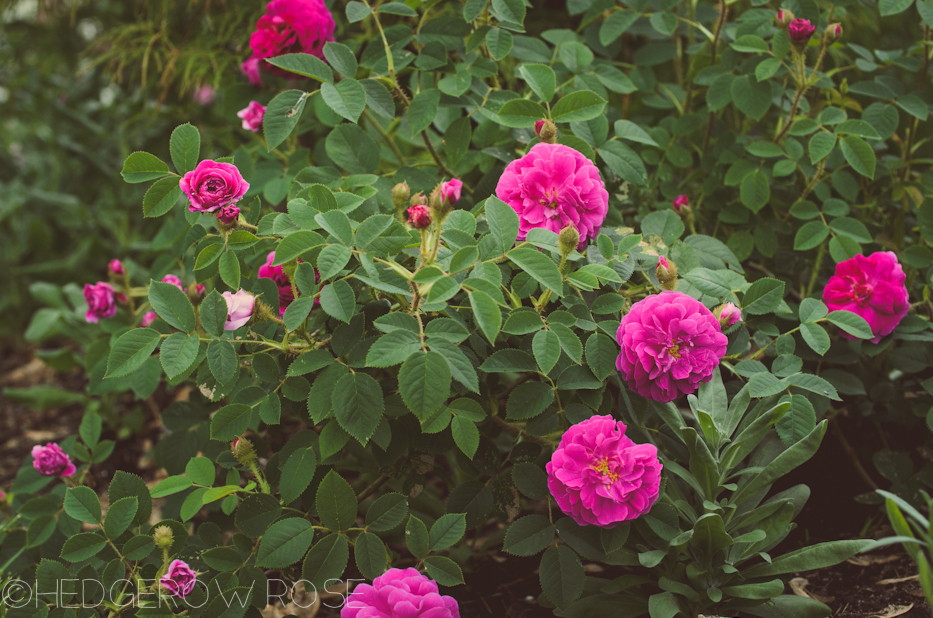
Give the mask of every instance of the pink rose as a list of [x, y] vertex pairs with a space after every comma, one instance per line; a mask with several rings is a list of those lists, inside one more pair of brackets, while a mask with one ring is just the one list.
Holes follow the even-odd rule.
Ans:
[[49, 443], [44, 446], [35, 445], [32, 449], [31, 454], [33, 458], [33, 467], [41, 474], [47, 476], [54, 476], [67, 477], [75, 474], [76, 468], [71, 461], [69, 456], [55, 443]]
[[541, 135], [541, 132], [546, 122], [543, 118], [539, 120], [535, 121], [534, 126], [535, 133], [539, 136]]
[[460, 199], [462, 187], [462, 181], [456, 179], [452, 179], [442, 184], [440, 193], [443, 200], [451, 204], [455, 203]]
[[116, 313], [116, 299], [113, 286], [105, 282], [99, 282], [93, 285], [85, 284], [83, 292], [88, 308], [85, 318], [88, 323], [96, 323], [101, 319], [108, 319], [113, 317]]
[[206, 289], [206, 285], [202, 284], [196, 284], [195, 289], [195, 295], [198, 297], [202, 297], [205, 293]]
[[262, 127], [264, 117], [267, 107], [255, 101], [250, 101], [248, 107], [238, 112], [237, 116], [242, 119], [242, 128], [249, 131], [258, 132]]
[[228, 310], [227, 319], [223, 330], [230, 331], [236, 330], [248, 323], [252, 315], [255, 302], [255, 297], [242, 289], [235, 293], [225, 292], [222, 295], [226, 302]]
[[111, 273], [115, 275], [121, 276], [125, 274], [125, 270], [120, 260], [115, 259], [110, 262], [108, 266]]
[[340, 613], [340, 618], [460, 618], [459, 608], [456, 600], [449, 596], [440, 596], [437, 583], [412, 568], [401, 569], [393, 568], [373, 580], [373, 585], [363, 584], [356, 586], [348, 597]]
[[742, 314], [740, 309], [734, 304], [730, 302], [726, 302], [714, 311], [714, 315], [718, 318], [722, 327], [725, 328], [730, 327], [737, 323], [742, 321]]
[[407, 209], [409, 221], [413, 228], [418, 229], [425, 229], [431, 224], [432, 220], [431, 214], [429, 209], [427, 206], [420, 204], [415, 204]]
[[275, 57], [290, 53], [307, 53], [322, 58], [324, 45], [329, 41], [333, 41], [334, 19], [322, 0], [273, 0], [266, 6], [266, 14], [259, 19], [250, 39], [252, 55], [241, 67], [244, 73], [254, 85], [261, 85], [260, 67], [273, 74], [297, 80], [300, 76], [280, 69], [262, 61], [267, 58]]
[[196, 90], [193, 96], [193, 100], [201, 106], [208, 106], [215, 100], [216, 92], [212, 86], [208, 85], [204, 85]]
[[658, 498], [662, 465], [658, 459], [657, 448], [651, 444], [637, 444], [625, 435], [626, 426], [609, 415], [592, 417], [569, 428], [563, 435], [546, 468], [548, 476], [548, 487], [562, 511], [581, 525], [592, 525], [609, 528], [637, 518], [647, 513]]
[[808, 41], [815, 31], [815, 26], [811, 24], [810, 20], [801, 18], [796, 18], [789, 23], [788, 28], [788, 32], [791, 40], [800, 43]]
[[558, 144], [538, 143], [524, 156], [510, 163], [500, 177], [496, 191], [497, 197], [513, 208], [519, 216], [520, 224], [518, 240], [524, 240], [530, 229], [543, 228], [559, 233], [567, 224], [572, 224], [580, 233], [579, 250], [586, 245], [587, 240], [596, 236], [608, 213], [608, 194], [596, 166], [581, 153], [567, 146]]
[[[857, 255], [836, 265], [835, 272], [825, 286], [822, 298], [830, 311], [847, 310], [860, 316], [868, 322], [874, 336], [872, 343], [879, 343], [882, 337], [892, 332], [909, 311], [909, 296], [905, 285], [906, 275], [893, 252], [877, 252], [867, 257]], [[851, 339], [856, 338], [844, 332], [840, 332], [843, 337]]]
[[685, 210], [689, 211], [690, 207], [689, 200], [686, 195], [678, 195], [672, 202], [673, 207], [676, 212], [680, 213]]
[[[285, 310], [295, 299], [294, 292], [290, 280], [281, 265], [277, 266], [272, 265], [275, 259], [275, 252], [273, 251], [267, 255], [266, 263], [259, 267], [257, 274], [257, 278], [268, 278], [273, 280], [278, 288], [279, 300], [280, 314], [284, 315]], [[315, 270], [316, 282], [320, 279], [316, 268]]]
[[180, 181], [180, 188], [188, 196], [190, 204], [188, 209], [192, 212], [212, 212], [224, 206], [238, 202], [249, 189], [249, 185], [243, 178], [234, 164], [205, 160], [200, 162], [195, 169], [185, 174]]
[[631, 389], [643, 397], [659, 402], [669, 402], [682, 395], [695, 392], [700, 383], [709, 381], [720, 360], [725, 355], [728, 339], [722, 333], [719, 321], [701, 302], [681, 292], [665, 291], [636, 302], [621, 321], [616, 337], [621, 349], [616, 365]]
[[238, 219], [241, 210], [236, 206], [232, 205], [228, 205], [221, 208], [217, 213], [217, 219], [220, 224], [228, 226], [234, 225]]
[[180, 289], [184, 291], [181, 279], [173, 274], [168, 274], [162, 278], [161, 282], [168, 283], [174, 285]]
[[190, 568], [183, 560], [172, 560], [166, 573], [160, 580], [160, 584], [176, 596], [180, 598], [184, 598], [192, 592], [197, 578], [197, 573]]
[[146, 328], [150, 326], [154, 321], [157, 317], [156, 313], [152, 311], [147, 311], [144, 315], [141, 322], [141, 327]]

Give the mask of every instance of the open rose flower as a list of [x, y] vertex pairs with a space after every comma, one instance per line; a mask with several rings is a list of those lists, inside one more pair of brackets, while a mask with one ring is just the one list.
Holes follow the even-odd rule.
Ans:
[[75, 474], [76, 468], [68, 456], [57, 443], [49, 443], [43, 446], [37, 445], [32, 448], [31, 454], [33, 458], [33, 467], [41, 474], [47, 476], [54, 476], [67, 477]]
[[105, 282], [99, 282], [93, 285], [85, 284], [83, 292], [88, 308], [85, 316], [87, 323], [97, 323], [101, 319], [108, 319], [113, 317], [116, 313], [117, 308], [116, 301], [117, 301], [113, 286]]
[[251, 101], [247, 107], [237, 113], [237, 116], [242, 119], [242, 128], [249, 131], [258, 132], [262, 127], [264, 117], [267, 107], [255, 101]]
[[596, 236], [608, 213], [608, 194], [596, 166], [581, 153], [567, 146], [558, 144], [538, 143], [524, 156], [509, 163], [499, 180], [495, 194], [518, 214], [520, 223], [518, 239], [523, 241], [530, 229], [543, 228], [559, 233], [568, 223], [574, 225], [580, 234], [579, 249], [583, 248], [588, 240]]
[[701, 302], [681, 292], [665, 291], [636, 302], [621, 321], [616, 338], [622, 349], [615, 364], [631, 389], [643, 397], [659, 402], [669, 402], [682, 395], [695, 392], [700, 383], [708, 382], [727, 348], [727, 337], [722, 333], [719, 321]]
[[425, 229], [431, 224], [432, 220], [431, 214], [429, 209], [427, 206], [420, 204], [415, 204], [407, 209], [408, 219], [413, 228], [418, 229]]
[[373, 585], [361, 584], [355, 587], [347, 599], [340, 613], [340, 618], [460, 618], [459, 608], [456, 600], [449, 596], [440, 595], [437, 583], [413, 568], [400, 569], [392, 568], [373, 580]]
[[222, 295], [227, 305], [228, 313], [226, 321], [223, 330], [230, 331], [236, 330], [248, 323], [252, 316], [255, 303], [255, 297], [242, 289], [235, 293], [225, 292]]
[[[267, 278], [273, 280], [278, 288], [279, 306], [280, 314], [284, 315], [285, 310], [295, 299], [294, 292], [289, 278], [285, 273], [282, 265], [272, 266], [275, 259], [275, 251], [268, 253], [265, 264], [259, 267], [257, 274], [257, 278]], [[316, 269], [315, 274], [316, 281], [320, 279]]]
[[185, 598], [191, 593], [195, 585], [197, 577], [197, 573], [190, 568], [188, 564], [181, 560], [173, 560], [170, 564], [166, 574], [161, 577], [160, 582], [161, 586], [170, 591], [171, 593], [180, 598]]
[[796, 18], [791, 21], [788, 26], [788, 32], [792, 41], [799, 43], [804, 43], [808, 41], [816, 30], [815, 26], [811, 24], [810, 20], [801, 18]]
[[548, 487], [562, 511], [581, 525], [593, 525], [609, 528], [637, 518], [649, 511], [659, 495], [661, 466], [655, 445], [635, 443], [625, 435], [626, 425], [606, 415], [592, 417], [569, 428], [563, 435], [560, 443], [546, 466], [548, 477]]
[[273, 0], [266, 6], [266, 13], [258, 21], [256, 27], [250, 38], [250, 46], [253, 54], [242, 66], [242, 71], [254, 85], [261, 85], [260, 68], [273, 74], [297, 80], [301, 76], [279, 69], [264, 60], [290, 53], [307, 53], [322, 58], [324, 44], [334, 40], [333, 35], [335, 24], [334, 19], [322, 0]]
[[245, 195], [249, 188], [248, 184], [233, 164], [209, 160], [205, 160], [200, 162], [195, 169], [185, 174], [180, 181], [180, 187], [189, 199], [189, 211], [194, 212], [213, 212], [225, 206], [236, 203]]
[[[867, 257], [860, 255], [838, 263], [823, 292], [823, 300], [830, 311], [845, 310], [855, 313], [867, 321], [874, 336], [872, 343], [879, 343], [882, 337], [891, 333], [909, 311], [909, 298], [905, 284], [906, 276], [894, 252], [877, 252]], [[842, 337], [852, 339], [856, 338], [840, 330]]]

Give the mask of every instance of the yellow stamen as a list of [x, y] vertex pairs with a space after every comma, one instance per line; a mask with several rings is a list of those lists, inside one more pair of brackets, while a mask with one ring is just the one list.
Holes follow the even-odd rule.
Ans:
[[675, 345], [668, 349], [669, 354], [673, 357], [679, 359], [681, 356], [679, 352], [679, 345]]
[[609, 466], [608, 457], [599, 460], [591, 468], [600, 473], [604, 477], [603, 481], [609, 484], [616, 482], [619, 478], [618, 474], [610, 471]]

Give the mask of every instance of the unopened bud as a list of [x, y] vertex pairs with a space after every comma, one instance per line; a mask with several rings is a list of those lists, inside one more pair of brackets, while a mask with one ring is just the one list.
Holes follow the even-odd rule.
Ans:
[[679, 214], [683, 215], [688, 214], [692, 211], [689, 201], [688, 197], [685, 195], [678, 195], [672, 202], [673, 209]]
[[244, 438], [236, 438], [231, 444], [231, 450], [234, 456], [241, 465], [250, 465], [256, 458], [256, 454], [250, 441]]
[[840, 39], [841, 39], [843, 32], [841, 24], [836, 23], [828, 25], [824, 32], [823, 43], [828, 45]]
[[411, 196], [409, 203], [410, 206], [421, 205], [427, 205], [428, 201], [424, 194], [419, 192]]
[[722, 328], [726, 328], [732, 326], [737, 323], [742, 321], [741, 310], [734, 304], [728, 301], [714, 310], [714, 315], [720, 322]]
[[543, 142], [552, 144], [556, 143], [557, 129], [555, 123], [550, 120], [543, 119], [535, 122], [535, 131], [537, 135]]
[[187, 295], [189, 299], [193, 304], [203, 297], [206, 291], [206, 285], [198, 283], [197, 284], [193, 283], [188, 286], [187, 291]]
[[429, 209], [426, 205], [416, 204], [407, 209], [409, 221], [413, 228], [418, 229], [425, 229], [432, 223], [432, 217]]
[[674, 262], [668, 259], [664, 256], [659, 256], [656, 272], [656, 276], [663, 289], [668, 290], [675, 290], [677, 283], [677, 268]]
[[109, 264], [109, 271], [113, 274], [119, 276], [125, 275], [125, 270], [120, 260], [114, 258]]
[[153, 539], [156, 546], [162, 549], [169, 549], [172, 545], [174, 541], [173, 531], [168, 526], [162, 525], [155, 528], [153, 535]]
[[568, 255], [578, 248], [580, 240], [580, 236], [579, 232], [573, 224], [569, 224], [560, 231], [558, 238], [558, 243], [562, 257]]
[[799, 48], [804, 49], [815, 31], [816, 27], [808, 19], [796, 18], [791, 21], [788, 25], [788, 32], [793, 44]]
[[217, 222], [220, 227], [232, 228], [236, 224], [241, 210], [236, 206], [231, 204], [224, 207], [217, 211]]
[[410, 196], [410, 189], [407, 182], [402, 182], [395, 185], [392, 190], [392, 198], [394, 206], [398, 209], [402, 208], [408, 203]]
[[778, 13], [775, 22], [776, 22], [776, 26], [783, 29], [787, 29], [789, 25], [795, 18], [794, 14], [790, 11], [786, 9], [782, 9], [778, 11]]

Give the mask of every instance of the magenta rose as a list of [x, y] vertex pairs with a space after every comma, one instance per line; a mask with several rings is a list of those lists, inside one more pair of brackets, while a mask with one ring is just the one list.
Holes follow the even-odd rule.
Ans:
[[75, 465], [71, 461], [69, 456], [55, 443], [49, 443], [44, 446], [37, 445], [32, 448], [31, 454], [33, 458], [33, 467], [41, 474], [47, 476], [54, 476], [67, 477], [75, 474], [76, 470]]
[[238, 219], [241, 210], [236, 206], [232, 205], [227, 205], [217, 211], [217, 219], [220, 224], [230, 226], [234, 224]]
[[125, 270], [123, 266], [121, 261], [117, 259], [113, 259], [109, 264], [108, 267], [111, 273], [115, 275], [121, 276], [125, 274]]
[[[879, 343], [882, 337], [892, 332], [909, 311], [909, 298], [905, 284], [906, 276], [894, 252], [877, 252], [867, 257], [857, 255], [836, 265], [835, 272], [825, 286], [822, 298], [830, 311], [845, 310], [855, 313], [867, 321], [874, 336], [872, 343]], [[841, 336], [852, 339], [856, 338], [842, 331]]]
[[721, 325], [723, 328], [730, 327], [737, 323], [742, 321], [742, 316], [741, 311], [734, 303], [728, 302], [717, 308], [714, 314], [719, 320]]
[[87, 323], [97, 323], [101, 319], [108, 319], [113, 317], [116, 313], [116, 297], [113, 286], [105, 282], [99, 282], [93, 285], [85, 284], [83, 292], [88, 308], [85, 316]]
[[656, 447], [651, 444], [637, 444], [625, 435], [626, 426], [609, 415], [592, 417], [569, 428], [563, 435], [560, 443], [546, 466], [548, 477], [548, 487], [562, 511], [581, 525], [592, 525], [609, 528], [637, 518], [647, 513], [658, 498], [662, 465], [659, 461]]
[[157, 318], [157, 314], [153, 311], [149, 311], [144, 314], [141, 323], [141, 327], [146, 328], [150, 326]]
[[183, 560], [173, 560], [170, 564], [166, 574], [161, 577], [160, 584], [176, 596], [180, 598], [185, 598], [193, 591], [197, 577], [197, 573], [190, 568]]
[[415, 204], [407, 209], [408, 219], [413, 228], [418, 229], [425, 229], [431, 224], [432, 220], [431, 214], [429, 209], [427, 206], [420, 204]]
[[788, 28], [788, 32], [791, 39], [796, 42], [799, 43], [808, 41], [815, 31], [815, 26], [811, 24], [810, 20], [801, 18], [796, 18], [789, 23]]
[[616, 365], [631, 389], [643, 397], [659, 402], [669, 402], [680, 396], [695, 392], [700, 383], [708, 382], [727, 348], [727, 337], [722, 334], [719, 320], [699, 301], [681, 292], [665, 291], [636, 302], [621, 321], [616, 337], [621, 349]]
[[249, 185], [243, 178], [234, 164], [205, 160], [200, 162], [195, 169], [185, 174], [180, 181], [180, 187], [189, 199], [189, 211], [194, 212], [213, 212], [225, 206], [238, 202], [249, 189]]
[[266, 14], [259, 19], [250, 39], [252, 55], [242, 66], [243, 72], [255, 86], [261, 84], [260, 68], [273, 74], [297, 80], [301, 76], [279, 69], [263, 60], [291, 53], [307, 53], [322, 58], [324, 44], [334, 40], [333, 35], [335, 24], [334, 19], [322, 0], [273, 0], [266, 6]]
[[500, 177], [496, 190], [496, 196], [514, 209], [519, 217], [520, 223], [518, 239], [523, 241], [530, 229], [543, 228], [559, 233], [567, 224], [572, 224], [580, 234], [579, 249], [583, 248], [588, 240], [596, 236], [608, 213], [608, 194], [596, 166], [582, 154], [570, 147], [558, 144], [538, 143], [524, 156], [510, 163]]
[[460, 199], [462, 187], [462, 182], [458, 179], [451, 179], [450, 181], [444, 182], [441, 186], [441, 198], [451, 204], [456, 203]]
[[678, 195], [672, 202], [673, 209], [679, 213], [690, 210], [689, 198], [685, 195]]
[[161, 282], [168, 283], [174, 285], [180, 289], [184, 291], [181, 279], [173, 274], [168, 274], [162, 278]]
[[237, 116], [242, 119], [242, 128], [249, 131], [258, 132], [262, 127], [264, 117], [267, 107], [255, 101], [251, 101], [246, 108], [238, 112]]
[[224, 328], [227, 331], [233, 331], [247, 324], [252, 316], [255, 302], [255, 297], [242, 289], [235, 293], [225, 292], [222, 295], [227, 305], [228, 313]]
[[413, 568], [400, 569], [392, 568], [373, 580], [373, 584], [359, 584], [346, 599], [339, 618], [460, 618], [459, 608], [456, 600], [449, 596], [440, 595], [437, 583]]
[[[295, 299], [294, 292], [289, 278], [285, 273], [282, 266], [272, 266], [275, 259], [275, 252], [273, 251], [267, 255], [266, 263], [259, 267], [257, 274], [257, 278], [267, 278], [274, 281], [278, 289], [280, 314], [284, 315], [285, 310]], [[319, 277], [315, 268], [316, 281]]]

